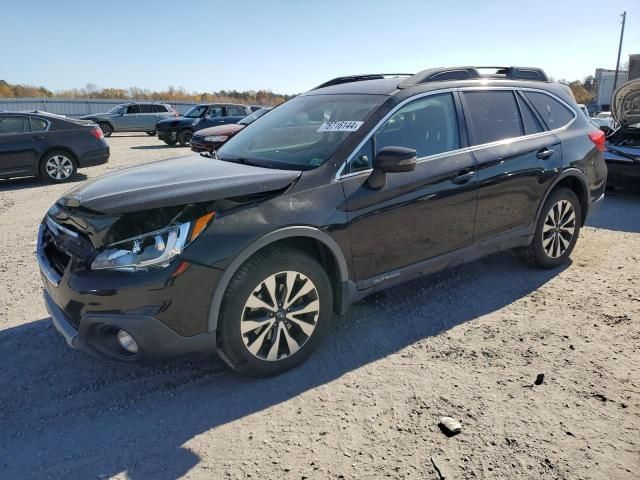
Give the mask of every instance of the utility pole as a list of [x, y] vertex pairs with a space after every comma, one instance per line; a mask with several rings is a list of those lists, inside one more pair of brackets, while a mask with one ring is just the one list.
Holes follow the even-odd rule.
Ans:
[[619, 70], [621, 51], [623, 40], [624, 31], [626, 18], [626, 11], [621, 15], [622, 19], [622, 24], [618, 51], [617, 60], [614, 79], [613, 92], [615, 92], [617, 85]]

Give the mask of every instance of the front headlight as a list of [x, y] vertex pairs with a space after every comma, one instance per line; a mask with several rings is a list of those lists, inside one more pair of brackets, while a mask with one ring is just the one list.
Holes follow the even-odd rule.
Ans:
[[204, 141], [209, 142], [223, 142], [227, 140], [228, 138], [228, 136], [206, 136], [205, 138], [204, 136]]
[[213, 217], [213, 211], [191, 222], [186, 222], [142, 235], [117, 242], [110, 245], [96, 256], [91, 265], [91, 270], [114, 270], [134, 272], [150, 268], [163, 268], [168, 266], [173, 258], [181, 254], [185, 246], [196, 238], [205, 228]]

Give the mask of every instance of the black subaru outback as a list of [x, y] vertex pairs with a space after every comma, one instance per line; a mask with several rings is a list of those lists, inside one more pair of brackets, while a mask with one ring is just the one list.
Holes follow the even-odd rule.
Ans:
[[69, 345], [97, 357], [131, 361], [215, 349], [236, 371], [266, 377], [290, 369], [308, 357], [328, 332], [333, 313], [343, 314], [350, 304], [375, 291], [495, 252], [516, 247], [526, 259], [546, 269], [567, 262], [591, 206], [603, 197], [607, 171], [603, 160], [604, 136], [580, 112], [567, 87], [549, 81], [542, 70], [531, 68], [457, 68], [429, 69], [411, 76], [366, 75], [337, 78], [285, 103], [244, 129], [219, 150], [215, 159], [192, 155], [121, 170], [81, 184], [52, 205], [40, 227], [37, 254], [44, 284], [44, 298], [53, 321]]

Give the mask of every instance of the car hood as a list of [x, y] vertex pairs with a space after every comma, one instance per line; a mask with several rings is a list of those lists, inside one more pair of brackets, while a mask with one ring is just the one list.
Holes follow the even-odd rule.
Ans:
[[181, 125], [192, 124], [196, 121], [200, 121], [203, 117], [195, 118], [179, 116], [180, 117], [172, 117], [161, 120], [157, 122], [157, 125], [176, 125], [180, 124]]
[[627, 128], [631, 127], [640, 128], [640, 79], [636, 79], [625, 83], [616, 90], [613, 97], [612, 106], [612, 115], [621, 126]]
[[120, 170], [83, 183], [69, 191], [57, 203], [67, 207], [81, 207], [107, 214], [117, 214], [156, 208], [211, 201], [226, 198], [273, 191], [283, 189], [295, 181], [301, 175], [300, 171], [272, 169], [216, 160], [198, 155], [190, 155], [167, 160], [163, 160]]
[[223, 125], [211, 127], [196, 131], [195, 134], [201, 136], [227, 135], [225, 136], [233, 135], [243, 129], [246, 125], [232, 124]]

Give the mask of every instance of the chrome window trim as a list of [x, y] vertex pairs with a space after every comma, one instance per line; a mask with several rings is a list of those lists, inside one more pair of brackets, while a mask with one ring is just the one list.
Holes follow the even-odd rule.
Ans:
[[529, 91], [546, 94], [558, 101], [572, 112], [573, 118], [567, 123], [561, 127], [555, 129], [492, 142], [479, 145], [465, 147], [458, 149], [418, 158], [416, 163], [420, 163], [451, 155], [470, 152], [492, 147], [540, 137], [552, 133], [561, 131], [566, 129], [574, 123], [577, 117], [577, 113], [573, 107], [556, 95], [546, 90], [529, 87], [501, 86], [470, 86], [468, 87], [457, 87], [424, 92], [408, 98], [399, 103], [378, 122], [358, 145], [341, 165], [334, 176], [334, 180], [338, 180], [364, 174], [370, 174], [373, 168], [345, 174], [342, 174], [348, 163], [352, 160], [354, 156], [383, 124], [400, 109], [410, 102], [429, 96], [438, 94], [479, 90], [488, 91], [494, 90], [525, 91]]

